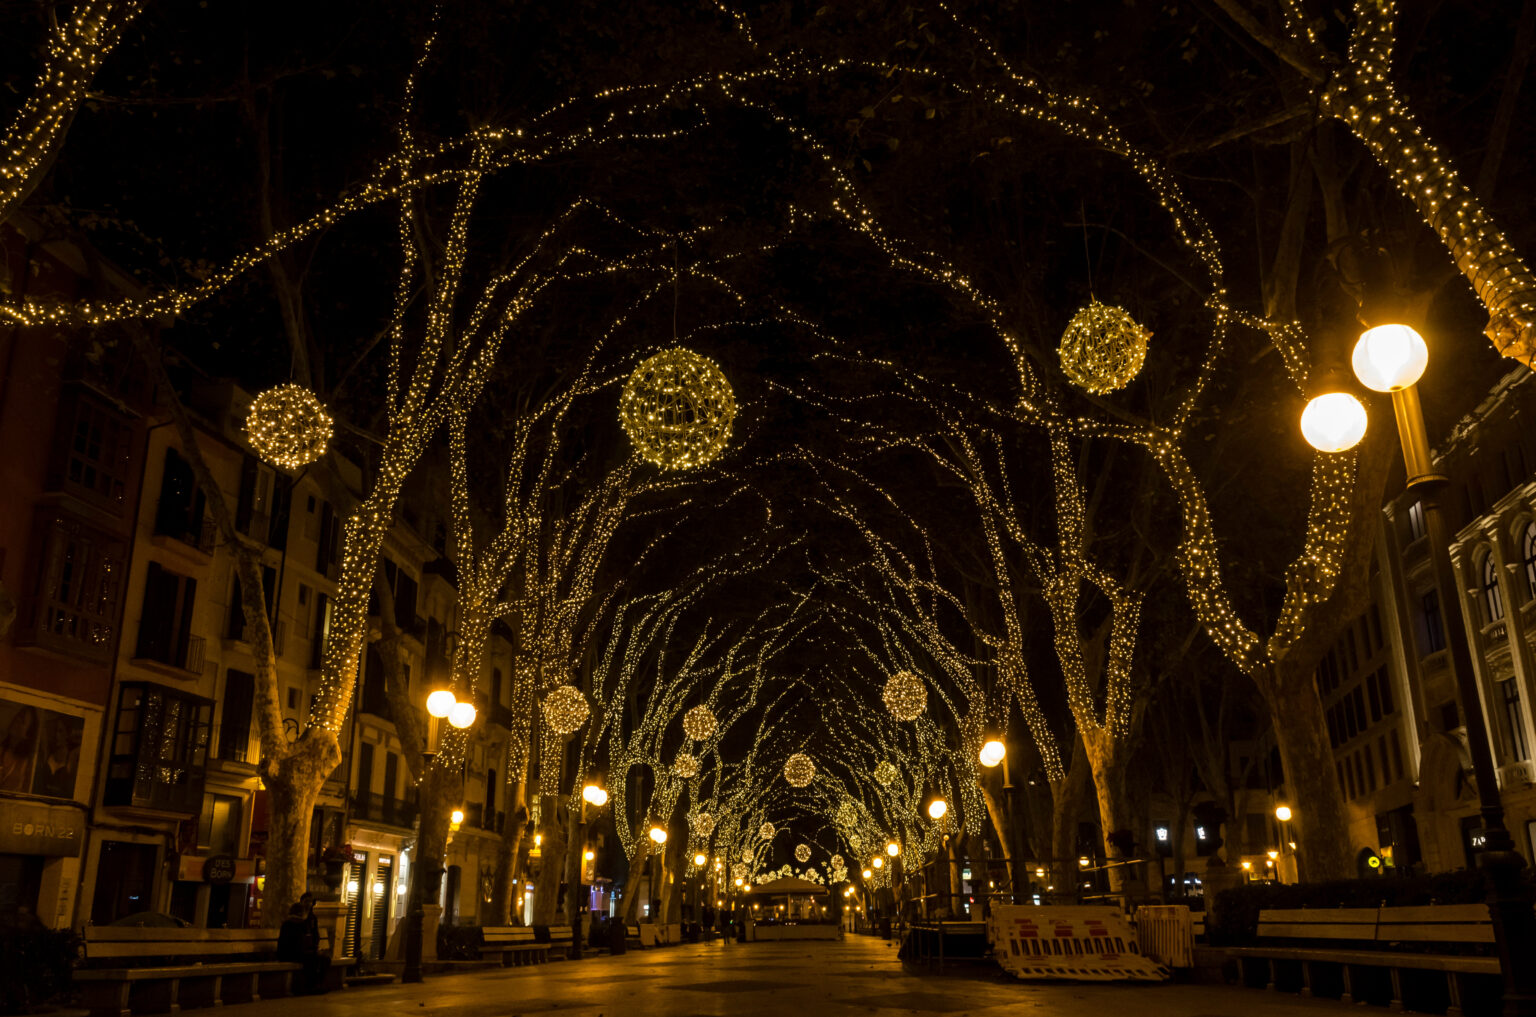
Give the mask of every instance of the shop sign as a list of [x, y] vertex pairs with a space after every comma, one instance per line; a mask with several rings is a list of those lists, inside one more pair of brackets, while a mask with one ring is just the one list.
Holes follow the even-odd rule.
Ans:
[[9, 801], [0, 812], [0, 853], [12, 854], [78, 857], [85, 832], [84, 816], [79, 810], [66, 807], [28, 804]]
[[204, 881], [215, 884], [227, 884], [234, 879], [236, 872], [236, 861], [230, 854], [209, 856], [204, 862], [202, 868], [202, 873]]

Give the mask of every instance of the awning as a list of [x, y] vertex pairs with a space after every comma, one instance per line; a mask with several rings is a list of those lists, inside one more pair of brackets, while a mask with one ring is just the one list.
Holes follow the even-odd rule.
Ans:
[[765, 883], [753, 885], [747, 892], [754, 894], [802, 896], [807, 895], [825, 895], [829, 892], [827, 888], [811, 881], [796, 877], [787, 876]]

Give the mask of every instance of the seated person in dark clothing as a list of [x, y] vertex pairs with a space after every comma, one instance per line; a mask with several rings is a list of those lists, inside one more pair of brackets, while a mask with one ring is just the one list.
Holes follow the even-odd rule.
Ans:
[[295, 974], [295, 993], [315, 993], [325, 991], [322, 986], [330, 964], [330, 958], [319, 953], [317, 939], [311, 930], [311, 923], [304, 904], [294, 903], [279, 930], [276, 956], [279, 961], [302, 964], [303, 970]]

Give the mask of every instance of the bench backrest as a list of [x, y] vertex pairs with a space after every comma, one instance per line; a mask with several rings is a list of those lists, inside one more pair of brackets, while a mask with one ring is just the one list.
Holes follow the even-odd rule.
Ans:
[[549, 926], [550, 941], [554, 943], [570, 944], [572, 940], [572, 926]]
[[86, 955], [89, 960], [116, 959], [128, 960], [147, 957], [210, 958], [275, 953], [279, 931], [266, 929], [221, 929], [90, 926], [85, 929]]
[[1371, 941], [1375, 939], [1379, 908], [1337, 908], [1333, 909], [1265, 909], [1260, 911], [1257, 932], [1261, 938], [1291, 938], [1357, 940]]
[[508, 926], [506, 927], [482, 927], [482, 934], [483, 942], [487, 945], [507, 945], [525, 943], [533, 943], [535, 940], [533, 927], [527, 926]]
[[1377, 939], [1382, 942], [1494, 942], [1494, 933], [1486, 903], [1461, 905], [1441, 905], [1381, 908], [1378, 922]]

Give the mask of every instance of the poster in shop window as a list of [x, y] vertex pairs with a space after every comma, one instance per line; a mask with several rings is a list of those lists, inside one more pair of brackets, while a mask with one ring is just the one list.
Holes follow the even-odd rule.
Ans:
[[82, 718], [31, 705], [0, 699], [0, 790], [48, 797], [73, 799], [78, 770], [84, 722]]

